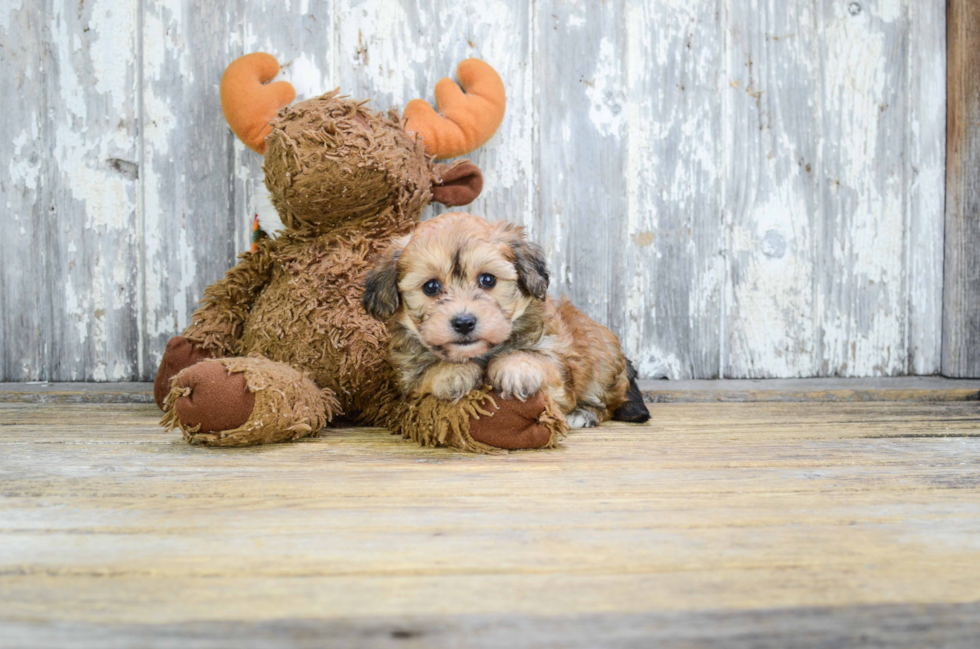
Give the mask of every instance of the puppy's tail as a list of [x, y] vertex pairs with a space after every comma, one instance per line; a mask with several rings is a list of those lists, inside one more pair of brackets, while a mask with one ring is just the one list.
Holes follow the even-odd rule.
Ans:
[[627, 395], [627, 401], [614, 411], [613, 416], [613, 420], [637, 423], [643, 423], [649, 420], [650, 416], [649, 412], [644, 402], [642, 393], [639, 388], [636, 379], [637, 373], [631, 361], [627, 360], [627, 377], [629, 381], [629, 389]]

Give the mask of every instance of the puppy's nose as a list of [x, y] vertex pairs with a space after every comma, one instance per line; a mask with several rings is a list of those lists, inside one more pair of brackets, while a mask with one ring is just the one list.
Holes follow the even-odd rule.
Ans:
[[453, 317], [450, 322], [453, 329], [460, 334], [469, 334], [475, 327], [477, 322], [476, 317], [470, 314], [462, 314]]

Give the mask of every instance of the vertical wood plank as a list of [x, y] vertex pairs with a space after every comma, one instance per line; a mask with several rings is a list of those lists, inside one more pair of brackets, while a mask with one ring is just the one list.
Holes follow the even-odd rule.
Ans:
[[725, 302], [725, 340], [724, 377], [812, 376], [820, 371], [815, 343], [815, 232], [820, 212], [818, 193], [820, 125], [817, 108], [822, 91], [819, 81], [817, 23], [821, 18], [811, 3], [784, 3], [777, 0], [733, 0], [728, 9], [727, 82], [724, 91], [727, 108], [723, 120], [727, 126], [725, 171], [728, 271]]
[[909, 104], [907, 94], [908, 21], [905, 3], [898, 0], [864, 0], [850, 3], [822, 0], [819, 14], [821, 99], [820, 230], [817, 242], [817, 346], [818, 375], [877, 376], [905, 373], [907, 365], [907, 277], [904, 269], [907, 214], [907, 132]]
[[208, 2], [144, 0], [142, 58], [143, 167], [141, 207], [144, 234], [142, 379], [150, 380], [154, 376], [167, 340], [185, 328], [206, 286], [221, 277], [241, 250], [250, 224], [242, 204], [237, 203], [232, 184], [234, 139], [222, 116], [218, 88], [224, 68], [241, 53], [240, 18], [236, 5], [213, 1]]
[[[762, 142], [769, 141], [765, 158], [773, 162], [765, 174], [756, 175], [758, 152], [742, 162], [738, 149], [758, 147], [753, 135], [738, 136], [746, 121], [737, 117], [748, 104], [735, 98], [732, 179], [741, 186], [729, 192], [732, 215], [726, 376], [894, 375], [907, 372], [912, 345], [922, 350], [920, 366], [928, 367], [930, 350], [935, 351], [935, 313], [922, 293], [935, 288], [936, 243], [934, 198], [908, 191], [913, 167], [921, 155], [927, 175], [941, 159], [932, 148], [911, 153], [910, 122], [929, 105], [915, 106], [908, 97], [909, 70], [930, 69], [925, 60], [910, 60], [908, 6], [897, 0], [852, 3], [826, 2], [808, 6], [750, 2], [734, 2], [731, 19], [732, 46], [747, 37], [750, 47], [744, 52], [730, 51], [730, 75], [741, 65], [759, 76], [744, 93], [758, 102], [758, 128]], [[919, 287], [909, 287], [909, 263], [923, 272]], [[909, 311], [917, 312], [917, 329], [911, 333]], [[774, 50], [784, 50], [789, 56], [770, 56]], [[921, 236], [926, 240], [912, 244], [908, 237]], [[791, 228], [791, 239], [782, 231]]]
[[908, 93], [909, 101], [907, 130], [908, 144], [908, 230], [906, 238], [908, 287], [908, 362], [907, 373], [919, 375], [935, 374], [940, 370], [942, 342], [944, 226], [946, 135], [945, 97], [946, 67], [946, 0], [919, 0], [907, 3], [909, 38], [908, 61]]
[[581, 310], [619, 335], [625, 331], [626, 276], [632, 277], [635, 269], [626, 269], [628, 194], [626, 175], [627, 133], [626, 7], [624, 2], [595, 3], [588, 0], [573, 2], [542, 0], [535, 14], [535, 91], [536, 139], [535, 164], [538, 193], [534, 218], [536, 237], [548, 254], [552, 275], [552, 294], [568, 296]]
[[13, 147], [4, 147], [2, 167], [11, 173], [4, 190], [9, 209], [17, 210], [3, 236], [4, 347], [2, 380], [131, 380], [138, 375], [137, 287], [132, 276], [138, 265], [136, 195], [137, 183], [136, 74], [138, 15], [135, 3], [119, 5], [106, 0], [83, 3], [51, 1], [0, 8], [5, 88], [4, 131], [12, 135]]
[[947, 19], [948, 76], [947, 81], [947, 142], [944, 291], [942, 369], [944, 375], [957, 377], [980, 376], [980, 5], [970, 0], [949, 0]]
[[8, 135], [9, 146], [0, 147], [0, 192], [5, 210], [4, 234], [0, 239], [0, 381], [35, 380], [44, 377], [41, 366], [44, 341], [42, 331], [42, 308], [36, 301], [45, 278], [44, 258], [35, 253], [40, 245], [46, 208], [43, 194], [49, 173], [50, 124], [44, 112], [45, 98], [41, 73], [46, 51], [42, 33], [44, 12], [33, 12], [26, 5], [0, 7], [0, 97], [19, 97], [0, 113], [0, 131]]
[[[722, 102], [719, 92], [724, 66], [723, 3], [633, 0], [625, 17], [628, 43], [628, 100], [625, 108], [629, 127], [627, 154], [628, 237], [622, 255], [626, 263], [612, 282], [626, 286], [625, 303], [610, 306], [626, 311], [621, 338], [624, 350], [644, 377], [678, 379], [718, 377], [721, 334], [721, 294], [724, 283], [724, 238], [721, 196], [723, 157]], [[591, 224], [598, 229], [616, 226], [607, 215]], [[613, 269], [589, 269], [609, 274]]]
[[[358, 98], [371, 99], [371, 106], [382, 111], [393, 105], [401, 112], [410, 99], [422, 98], [434, 104], [434, 86], [441, 77], [455, 78], [456, 65], [465, 58], [476, 57], [489, 62], [502, 77], [507, 95], [506, 115], [500, 129], [486, 145], [465, 156], [480, 167], [485, 179], [483, 194], [465, 210], [492, 220], [509, 220], [533, 227], [532, 100], [532, 66], [528, 0], [503, 0], [457, 3], [440, 0], [367, 0], [338, 4], [338, 72], [342, 91]], [[427, 210], [425, 217], [447, 210], [436, 203]]]

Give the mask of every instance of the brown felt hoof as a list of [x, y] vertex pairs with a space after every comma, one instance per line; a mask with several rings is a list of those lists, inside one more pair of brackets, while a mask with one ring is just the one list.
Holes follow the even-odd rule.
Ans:
[[551, 431], [543, 424], [538, 421], [539, 416], [546, 410], [544, 396], [539, 393], [525, 401], [501, 398], [497, 392], [492, 395], [498, 407], [488, 404], [484, 407], [494, 415], [469, 419], [470, 435], [477, 441], [494, 447], [511, 450], [530, 449], [540, 448], [548, 445], [551, 438]]
[[189, 428], [199, 427], [197, 433], [211, 433], [236, 429], [245, 423], [251, 415], [255, 404], [255, 395], [249, 391], [244, 373], [229, 373], [222, 363], [205, 361], [197, 364], [180, 373], [175, 380], [175, 387], [191, 389], [189, 394], [179, 397], [174, 404], [175, 413], [182, 425]]
[[163, 410], [163, 405], [171, 387], [170, 382], [172, 378], [186, 368], [196, 364], [203, 360], [211, 358], [211, 354], [185, 338], [181, 336], [175, 336], [168, 342], [154, 382], [154, 398], [158, 406]]

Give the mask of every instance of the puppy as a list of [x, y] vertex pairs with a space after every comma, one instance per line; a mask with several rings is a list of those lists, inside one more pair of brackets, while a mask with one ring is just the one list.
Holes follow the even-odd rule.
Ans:
[[369, 314], [387, 323], [392, 337], [390, 359], [397, 371], [402, 393], [414, 396], [431, 394], [442, 400], [456, 400], [487, 382], [507, 398], [525, 399], [544, 389], [565, 415], [569, 428], [592, 427], [610, 418], [641, 423], [650, 418], [635, 380], [636, 372], [623, 355], [617, 338], [605, 327], [589, 319], [564, 298], [556, 304], [547, 295], [549, 276], [541, 249], [526, 240], [522, 227], [506, 223], [492, 224], [479, 217], [457, 212], [444, 214], [419, 225], [412, 235], [395, 241], [367, 275], [362, 303]]

